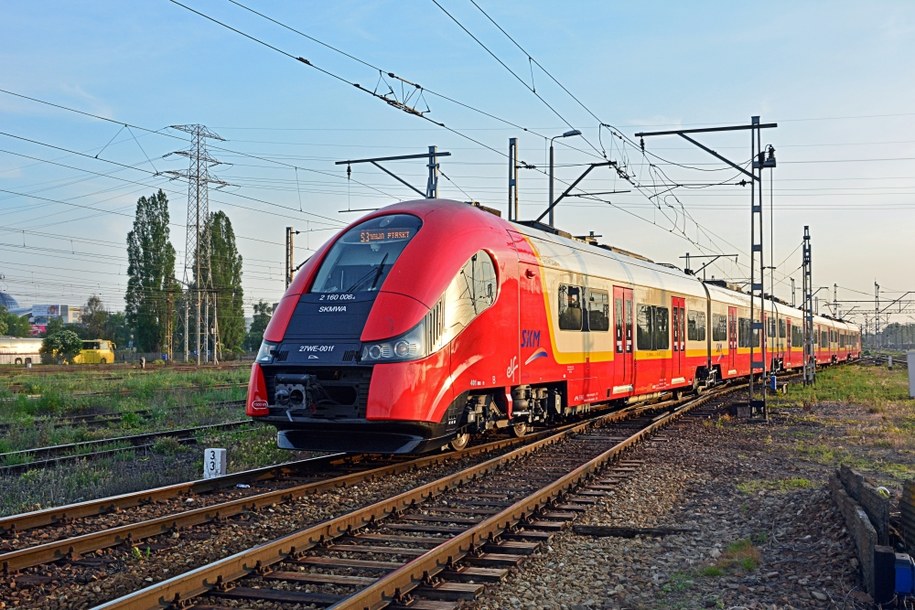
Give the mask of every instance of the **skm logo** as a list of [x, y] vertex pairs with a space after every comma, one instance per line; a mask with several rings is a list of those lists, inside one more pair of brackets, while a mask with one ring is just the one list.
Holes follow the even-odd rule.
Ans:
[[541, 330], [521, 330], [521, 348], [531, 348], [540, 346], [541, 336]]

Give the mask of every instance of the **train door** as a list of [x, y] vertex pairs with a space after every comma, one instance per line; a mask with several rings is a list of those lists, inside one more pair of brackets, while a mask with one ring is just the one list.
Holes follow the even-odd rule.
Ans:
[[686, 332], [685, 331], [685, 298], [681, 297], [672, 297], [672, 356], [673, 360], [672, 364], [671, 377], [672, 380], [683, 376], [682, 368], [684, 365]]
[[736, 374], [737, 366], [738, 328], [737, 307], [728, 307], [728, 371], [730, 376]]
[[793, 344], [792, 337], [792, 329], [793, 327], [791, 319], [786, 317], [785, 322], [786, 329], [785, 344], [784, 369], [791, 369], [793, 364], [792, 345]]
[[615, 395], [632, 392], [634, 376], [633, 341], [634, 332], [633, 325], [634, 316], [633, 311], [633, 289], [614, 286], [613, 291], [614, 299], [613, 320], [615, 337], [614, 348], [614, 381], [612, 391]]

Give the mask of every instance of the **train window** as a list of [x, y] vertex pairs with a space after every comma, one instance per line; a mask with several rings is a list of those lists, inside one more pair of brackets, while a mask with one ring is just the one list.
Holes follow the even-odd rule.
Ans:
[[738, 347], [751, 347], [751, 340], [754, 344], [753, 347], [759, 347], [760, 344], [759, 331], [754, 329], [751, 334], [752, 324], [750, 318], [739, 318], [738, 323]]
[[712, 341], [721, 342], [727, 341], [727, 316], [722, 314], [712, 314], [712, 320], [713, 324], [712, 329]]
[[559, 288], [559, 301], [558, 305], [559, 319], [559, 329], [564, 330], [580, 331], [583, 329], [582, 300], [583, 288], [579, 286], [561, 284]]
[[803, 346], [804, 342], [803, 330], [798, 324], [793, 324], [791, 328], [791, 342], [794, 347], [799, 347]]
[[776, 335], [776, 319], [772, 318], [767, 318], [767, 336], [773, 339]]
[[827, 331], [820, 331], [819, 336], [819, 345], [822, 349], [828, 347], [828, 344]]
[[649, 350], [653, 349], [652, 337], [653, 321], [653, 314], [651, 306], [638, 304], [636, 313], [637, 333], [637, 347], [641, 350]]
[[689, 311], [687, 314], [687, 339], [691, 341], [704, 341], [706, 338], [706, 314], [702, 311]]
[[637, 305], [637, 347], [641, 350], [657, 350], [669, 348], [669, 309], [665, 307]]
[[588, 322], [590, 331], [609, 331], [609, 292], [601, 290], [588, 290]]
[[615, 318], [616, 348], [616, 353], [623, 353], [624, 340], [623, 339], [623, 299], [619, 298], [615, 298], [614, 303]]
[[779, 319], [778, 323], [779, 327], [779, 338], [785, 338], [786, 336], [786, 323], [784, 319]]
[[392, 214], [371, 219], [357, 225], [342, 235], [330, 249], [317, 274], [311, 292], [348, 293], [379, 290], [391, 268], [409, 241], [414, 237], [421, 225], [420, 218], [407, 214]]
[[495, 269], [491, 258], [486, 252], [480, 251], [475, 254], [463, 265], [446, 290], [445, 297], [447, 325], [450, 331], [455, 334], [468, 325], [470, 321], [494, 303], [496, 296], [497, 287]]
[[669, 310], [665, 307], [655, 307], [654, 349], [668, 349], [669, 345]]

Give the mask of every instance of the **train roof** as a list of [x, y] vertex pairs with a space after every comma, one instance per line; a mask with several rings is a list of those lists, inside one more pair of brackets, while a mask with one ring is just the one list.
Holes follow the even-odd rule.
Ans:
[[700, 281], [696, 278], [671, 265], [652, 262], [647, 258], [612, 247], [593, 244], [561, 234], [540, 230], [525, 223], [512, 223], [512, 229], [527, 238], [533, 245], [542, 265], [555, 268], [598, 277], [608, 277], [631, 284], [652, 286], [693, 296], [705, 298], [706, 294]]

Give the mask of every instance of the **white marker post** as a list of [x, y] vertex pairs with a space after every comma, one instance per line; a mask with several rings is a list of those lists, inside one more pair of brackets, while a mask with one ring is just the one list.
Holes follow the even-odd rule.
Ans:
[[227, 450], [224, 448], [208, 448], [205, 450], [204, 463], [204, 479], [216, 478], [226, 474], [227, 466]]

